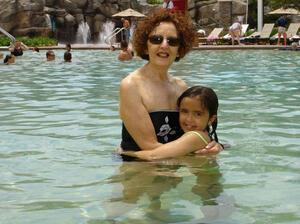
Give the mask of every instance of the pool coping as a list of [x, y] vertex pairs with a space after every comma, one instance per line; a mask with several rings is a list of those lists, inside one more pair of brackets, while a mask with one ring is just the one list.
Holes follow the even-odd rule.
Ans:
[[[286, 49], [288, 50], [292, 48], [289, 46], [268, 45], [200, 45], [197, 47], [193, 47], [193, 50], [271, 50]], [[109, 47], [105, 46], [91, 45], [86, 46], [82, 45], [76, 46], [77, 45], [72, 45], [72, 49], [77, 50], [109, 50]], [[64, 45], [60, 46], [47, 46], [39, 47], [40, 50], [62, 50], [66, 49]], [[0, 51], [8, 51], [8, 47], [0, 47]], [[120, 49], [117, 46], [116, 50]]]

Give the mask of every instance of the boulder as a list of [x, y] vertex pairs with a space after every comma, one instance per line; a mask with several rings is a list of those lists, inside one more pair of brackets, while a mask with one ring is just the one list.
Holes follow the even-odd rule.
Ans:
[[45, 0], [45, 6], [50, 7], [51, 7], [57, 4], [57, 2], [56, 4], [57, 0]]
[[43, 11], [45, 4], [44, 0], [37, 0], [33, 1], [29, 0], [17, 0], [19, 1], [15, 1], [15, 6], [18, 12], [19, 11]]
[[105, 20], [105, 17], [103, 15], [99, 14], [95, 16], [94, 19], [94, 32], [99, 33], [101, 31], [103, 24]]
[[51, 30], [50, 28], [38, 27], [31, 27], [29, 28], [24, 28], [16, 29], [14, 33], [15, 33], [16, 36], [42, 36], [46, 37], [50, 35], [51, 34]]
[[75, 4], [77, 8], [81, 9], [85, 8], [86, 4], [87, 6], [88, 0], [69, 0], [74, 4]]
[[[70, 31], [75, 28], [83, 21], [87, 21], [91, 29], [92, 37], [98, 36], [103, 23], [108, 19], [112, 19], [112, 15], [130, 7], [147, 15], [148, 13], [161, 6], [147, 4], [146, 1], [130, 0], [13, 0], [0, 0], [0, 26], [11, 33], [22, 34], [43, 34], [47, 33], [47, 29], [51, 28], [49, 21], [50, 16], [54, 22], [57, 29], [58, 37], [66, 38], [66, 34], [70, 36]], [[232, 2], [215, 0], [188, 0], [188, 10], [190, 15], [195, 21], [200, 23], [199, 25], [208, 27], [219, 26], [216, 24], [221, 24], [225, 26], [229, 25], [232, 17], [245, 15], [246, 7], [237, 1], [232, 0]], [[45, 14], [49, 14], [48, 18]]]
[[84, 15], [81, 13], [75, 15], [76, 24], [79, 24], [84, 21]]
[[76, 24], [76, 20], [75, 17], [70, 14], [68, 14], [64, 17], [65, 21], [65, 24], [68, 26], [72, 26]]
[[61, 5], [60, 3], [61, 8], [65, 9], [68, 13], [73, 13], [71, 14], [76, 13], [77, 13], [76, 11], [78, 8], [76, 4], [70, 0], [65, 0], [63, 1], [62, 1]]

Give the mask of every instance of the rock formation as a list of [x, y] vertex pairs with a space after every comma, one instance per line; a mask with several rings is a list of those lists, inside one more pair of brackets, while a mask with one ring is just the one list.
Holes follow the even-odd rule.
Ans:
[[[78, 26], [83, 22], [87, 22], [89, 26], [91, 34], [91, 39], [96, 42], [102, 29], [102, 25], [108, 20], [113, 20], [112, 15], [129, 7], [146, 14], [155, 7], [146, 4], [142, 4], [136, 0], [33, 0], [0, 0], [0, 26], [15, 36], [34, 36], [38, 35], [43, 36], [52, 36], [62, 41], [74, 42]], [[207, 29], [218, 26], [228, 27], [235, 16], [241, 15], [245, 15], [245, 6], [237, 2], [239, 0], [188, 0], [188, 10], [191, 16], [199, 27]]]

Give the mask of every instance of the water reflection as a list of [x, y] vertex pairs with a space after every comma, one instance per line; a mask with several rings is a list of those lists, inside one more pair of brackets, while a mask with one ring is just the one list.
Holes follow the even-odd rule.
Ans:
[[141, 161], [129, 162], [123, 162], [119, 169], [118, 173], [110, 177], [107, 182], [115, 187], [111, 196], [104, 205], [106, 212], [106, 219], [112, 220], [121, 218], [124, 221], [141, 220], [162, 223], [196, 221], [208, 221], [220, 219], [227, 217], [233, 212], [233, 201], [230, 197], [220, 196], [223, 192], [222, 177], [216, 158], [212, 157], [196, 157], [192, 155], [183, 157], [179, 159], [175, 159], [156, 162], [145, 162]]

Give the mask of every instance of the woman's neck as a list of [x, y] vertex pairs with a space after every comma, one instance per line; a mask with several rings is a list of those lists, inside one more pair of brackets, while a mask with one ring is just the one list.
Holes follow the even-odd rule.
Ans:
[[165, 80], [169, 78], [168, 75], [168, 71], [169, 67], [158, 66], [150, 63], [150, 62], [143, 67], [144, 69], [144, 73], [146, 73], [148, 77], [152, 77], [152, 78], [161, 80]]

